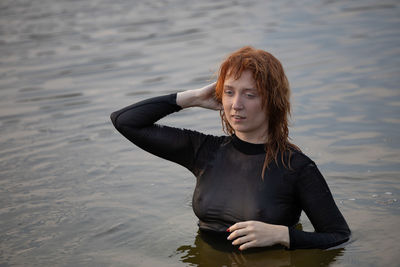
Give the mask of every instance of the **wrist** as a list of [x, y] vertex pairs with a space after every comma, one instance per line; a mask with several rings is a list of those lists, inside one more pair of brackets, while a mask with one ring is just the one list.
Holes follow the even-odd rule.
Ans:
[[290, 247], [290, 243], [289, 230], [287, 226], [279, 225], [279, 229], [278, 234], [279, 232], [278, 240], [277, 244], [278, 243], [288, 248]]
[[197, 94], [197, 90], [195, 89], [193, 90], [189, 90], [177, 93], [176, 104], [182, 107], [182, 108], [186, 108], [196, 106]]

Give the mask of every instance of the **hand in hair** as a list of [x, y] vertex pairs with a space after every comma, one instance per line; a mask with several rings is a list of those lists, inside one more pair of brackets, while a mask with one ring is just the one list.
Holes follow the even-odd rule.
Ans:
[[222, 104], [218, 102], [215, 98], [215, 90], [216, 82], [213, 83], [198, 89], [189, 90], [177, 93], [176, 103], [183, 108], [194, 107], [200, 107], [209, 109], [218, 110], [222, 109]]
[[234, 245], [240, 245], [239, 249], [244, 250], [253, 247], [260, 247], [271, 246], [276, 244], [280, 244], [289, 247], [290, 242], [289, 237], [288, 227], [280, 225], [267, 224], [263, 222], [257, 221], [246, 221], [237, 223], [229, 227], [227, 231], [231, 233], [228, 237], [228, 240], [235, 240], [231, 243]]

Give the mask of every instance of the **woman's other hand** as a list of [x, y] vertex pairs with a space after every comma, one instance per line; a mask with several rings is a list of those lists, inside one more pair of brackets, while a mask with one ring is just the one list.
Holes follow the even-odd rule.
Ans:
[[264, 223], [259, 221], [246, 221], [237, 223], [228, 228], [227, 231], [231, 233], [228, 237], [228, 240], [233, 240], [232, 245], [240, 245], [238, 249], [243, 250], [253, 247], [260, 247], [271, 246], [277, 244], [281, 244], [288, 247], [290, 243], [288, 227], [280, 225], [276, 225]]
[[210, 84], [199, 89], [190, 90], [178, 93], [177, 96], [176, 103], [183, 108], [192, 107], [200, 107], [209, 109], [218, 110], [222, 109], [222, 104], [218, 102], [215, 98], [215, 90], [216, 82]]

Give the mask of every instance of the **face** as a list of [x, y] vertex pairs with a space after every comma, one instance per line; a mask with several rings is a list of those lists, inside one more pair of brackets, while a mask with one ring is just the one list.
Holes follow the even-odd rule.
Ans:
[[242, 72], [241, 76], [236, 80], [232, 77], [227, 77], [224, 82], [222, 102], [226, 118], [233, 129], [234, 129], [236, 136], [245, 141], [252, 143], [266, 143], [268, 124], [266, 112], [266, 107], [262, 108], [262, 100], [257, 90], [255, 81], [252, 76], [251, 72], [246, 70]]

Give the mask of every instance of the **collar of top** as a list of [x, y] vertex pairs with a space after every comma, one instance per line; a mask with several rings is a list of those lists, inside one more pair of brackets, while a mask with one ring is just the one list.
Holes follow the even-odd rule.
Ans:
[[241, 152], [245, 154], [252, 155], [260, 154], [264, 154], [265, 152], [265, 145], [263, 144], [256, 144], [247, 142], [240, 139], [235, 135], [232, 135], [232, 142], [235, 148]]

